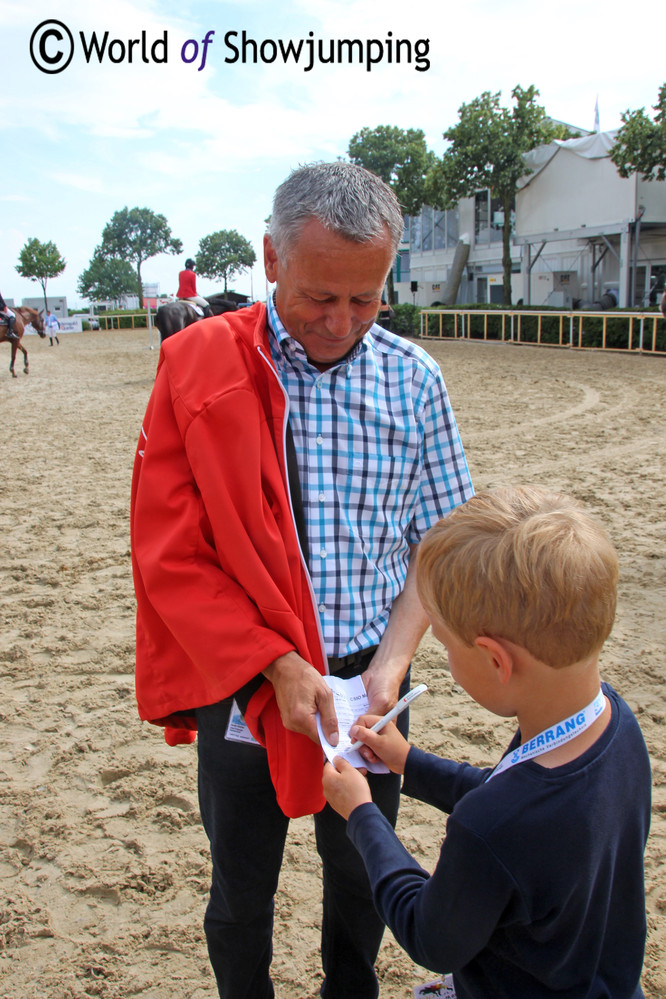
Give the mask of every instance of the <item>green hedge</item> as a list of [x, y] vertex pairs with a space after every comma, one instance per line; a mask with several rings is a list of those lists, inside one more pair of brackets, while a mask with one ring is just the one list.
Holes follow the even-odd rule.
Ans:
[[[581, 316], [583, 321], [582, 347], [602, 348], [603, 340], [603, 317], [591, 316], [583, 309], [564, 316], [562, 320], [562, 343], [568, 345], [571, 338], [571, 315], [573, 319], [573, 343], [577, 348], [579, 341], [579, 329]], [[477, 316], [465, 317], [465, 334], [472, 339], [484, 339], [484, 313], [488, 312], [487, 323], [487, 340], [502, 340], [502, 307], [480, 306], [465, 307], [465, 311], [482, 313]], [[627, 313], [635, 310], [612, 309], [606, 313], [606, 347], [614, 349], [629, 349], [630, 318]], [[541, 312], [541, 332], [540, 343], [558, 345], [560, 341], [560, 311], [550, 315], [546, 309], [533, 309], [535, 313]], [[520, 343], [539, 343], [538, 326], [538, 315], [524, 315], [520, 315]], [[643, 337], [643, 349], [652, 350], [653, 321], [652, 316], [659, 313], [657, 309], [646, 310]], [[666, 322], [659, 315], [655, 348], [661, 351], [666, 350]], [[454, 337], [455, 320], [453, 315], [443, 315], [442, 320], [442, 336]], [[634, 317], [632, 328], [632, 349], [638, 349], [640, 334], [640, 320]], [[439, 336], [439, 317], [435, 314], [428, 317], [429, 336]], [[508, 340], [511, 336], [511, 318], [506, 314], [504, 339]], [[518, 340], [518, 316], [513, 316], [514, 341]], [[461, 317], [457, 317], [457, 333], [461, 336]], [[520, 308], [523, 313], [532, 310]]]
[[109, 330], [128, 329], [139, 329], [147, 327], [147, 313], [145, 309], [130, 310], [101, 312], [97, 314], [95, 318], [99, 321], [101, 331]]
[[391, 326], [392, 331], [400, 335], [417, 337], [420, 333], [420, 319], [421, 307], [406, 303], [394, 305], [394, 315], [392, 319]]

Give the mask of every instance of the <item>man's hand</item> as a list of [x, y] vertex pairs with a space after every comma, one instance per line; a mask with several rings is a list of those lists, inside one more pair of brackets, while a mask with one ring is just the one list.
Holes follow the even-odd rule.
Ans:
[[399, 697], [400, 687], [404, 674], [401, 675], [384, 667], [376, 667], [374, 658], [367, 670], [363, 673], [362, 677], [368, 698], [369, 712], [376, 714], [381, 717], [394, 707]]
[[315, 714], [320, 713], [323, 732], [331, 745], [336, 746], [338, 742], [338, 725], [332, 692], [317, 670], [294, 651], [278, 658], [263, 671], [263, 675], [272, 683], [283, 723], [288, 730], [305, 734], [315, 742], [319, 743]]
[[369, 786], [365, 777], [346, 760], [339, 756], [335, 756], [334, 766], [327, 762], [324, 767], [322, 782], [324, 794], [329, 804], [346, 820], [354, 809], [361, 804], [371, 802], [372, 798]]
[[367, 714], [357, 720], [350, 730], [350, 735], [353, 740], [358, 740], [364, 743], [364, 747], [360, 750], [362, 757], [370, 763], [381, 762], [385, 763], [393, 773], [403, 774], [410, 745], [401, 734], [393, 722], [389, 722], [378, 732], [372, 731], [371, 727], [379, 720], [379, 716]]
[[400, 686], [419, 643], [428, 626], [428, 619], [419, 600], [416, 583], [416, 554], [418, 545], [410, 545], [410, 556], [407, 574], [403, 590], [394, 600], [386, 629], [378, 648], [363, 678], [369, 701], [369, 711], [383, 716], [394, 706], [398, 699]]

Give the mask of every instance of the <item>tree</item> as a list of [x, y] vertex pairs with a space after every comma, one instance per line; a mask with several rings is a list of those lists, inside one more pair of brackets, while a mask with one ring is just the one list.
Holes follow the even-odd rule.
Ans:
[[623, 124], [619, 130], [610, 156], [620, 175], [625, 178], [634, 173], [641, 173], [646, 181], [666, 179], [666, 83], [659, 88], [657, 104], [652, 107], [655, 112], [654, 121], [647, 115], [644, 108], [634, 111], [627, 111], [622, 114]]
[[416, 215], [423, 205], [425, 191], [425, 177], [436, 160], [435, 154], [427, 149], [424, 132], [420, 129], [404, 130], [394, 126], [381, 125], [372, 129], [365, 127], [351, 138], [348, 149], [348, 154], [352, 162], [364, 167], [377, 175], [392, 187], [405, 214]]
[[568, 138], [571, 133], [563, 126], [554, 124], [547, 116], [544, 108], [537, 103], [538, 90], [532, 85], [525, 90], [518, 85], [511, 91], [515, 105], [511, 109], [500, 106], [501, 92], [491, 93], [487, 91], [459, 109], [459, 122], [442, 133], [450, 145], [431, 171], [426, 182], [426, 198], [433, 206], [442, 209], [454, 207], [460, 200], [486, 188], [500, 201], [503, 213], [503, 292], [505, 305], [511, 305], [511, 214], [520, 179], [531, 172], [525, 165], [524, 154], [536, 147], [558, 138]]
[[252, 267], [256, 261], [256, 254], [249, 241], [235, 230], [220, 230], [202, 238], [199, 243], [199, 251], [196, 258], [196, 269], [202, 277], [212, 280], [224, 279], [224, 293], [227, 294], [228, 282], [233, 275]]
[[45, 311], [48, 311], [47, 295], [46, 291], [48, 279], [56, 277], [62, 273], [66, 266], [66, 262], [53, 242], [41, 243], [37, 238], [30, 238], [19, 252], [19, 263], [15, 268], [21, 276], [40, 283], [42, 288], [45, 306]]
[[[437, 160], [435, 154], [427, 149], [424, 132], [420, 129], [403, 130], [395, 126], [380, 125], [372, 129], [365, 127], [353, 136], [349, 143], [348, 154], [352, 162], [364, 167], [384, 180], [393, 190], [406, 215], [416, 215], [420, 210], [425, 200], [425, 178]], [[390, 270], [387, 282], [389, 303], [394, 304], [393, 274]]]
[[132, 262], [136, 267], [136, 287], [140, 305], [143, 306], [143, 289], [141, 275], [141, 266], [145, 260], [162, 253], [176, 254], [182, 252], [182, 242], [173, 236], [165, 216], [154, 212], [147, 208], [136, 208], [130, 209], [126, 207], [115, 213], [103, 231], [99, 254], [106, 259], [115, 258]]
[[123, 295], [134, 294], [136, 287], [136, 275], [132, 265], [128, 261], [115, 258], [104, 258], [97, 247], [88, 267], [78, 278], [77, 291], [82, 297], [94, 302], [109, 300], [117, 302]]

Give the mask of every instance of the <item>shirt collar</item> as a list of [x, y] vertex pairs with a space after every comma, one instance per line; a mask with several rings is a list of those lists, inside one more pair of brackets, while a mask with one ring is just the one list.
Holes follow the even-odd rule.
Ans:
[[[284, 326], [279, 316], [275, 302], [275, 291], [267, 298], [267, 312], [269, 331], [269, 337], [272, 332], [275, 339], [275, 343], [283, 357], [292, 358], [300, 354], [303, 360], [309, 363], [304, 349], [301, 344], [290, 335]], [[350, 365], [364, 352], [368, 350], [371, 343], [371, 330], [369, 330], [347, 356], [339, 362]]]
[[284, 352], [284, 347], [289, 340], [296, 343], [286, 330], [278, 314], [275, 302], [275, 291], [267, 298], [267, 311], [269, 328], [273, 333], [277, 342]]

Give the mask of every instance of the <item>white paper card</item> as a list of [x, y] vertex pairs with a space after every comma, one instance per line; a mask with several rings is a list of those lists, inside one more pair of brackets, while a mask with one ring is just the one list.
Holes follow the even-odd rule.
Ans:
[[321, 725], [321, 717], [317, 713], [317, 725], [320, 741], [328, 760], [332, 763], [335, 756], [344, 756], [354, 768], [365, 768], [372, 773], [388, 773], [389, 769], [382, 763], [371, 764], [364, 760], [359, 751], [350, 748], [353, 741], [349, 734], [349, 729], [359, 717], [368, 711], [369, 703], [366, 691], [361, 676], [344, 679], [334, 675], [330, 675], [323, 677], [333, 693], [339, 731], [339, 742], [337, 746], [331, 746], [325, 738]]
[[259, 745], [260, 745], [252, 735], [244, 720], [243, 716], [237, 703], [234, 698], [225, 735], [226, 740]]

